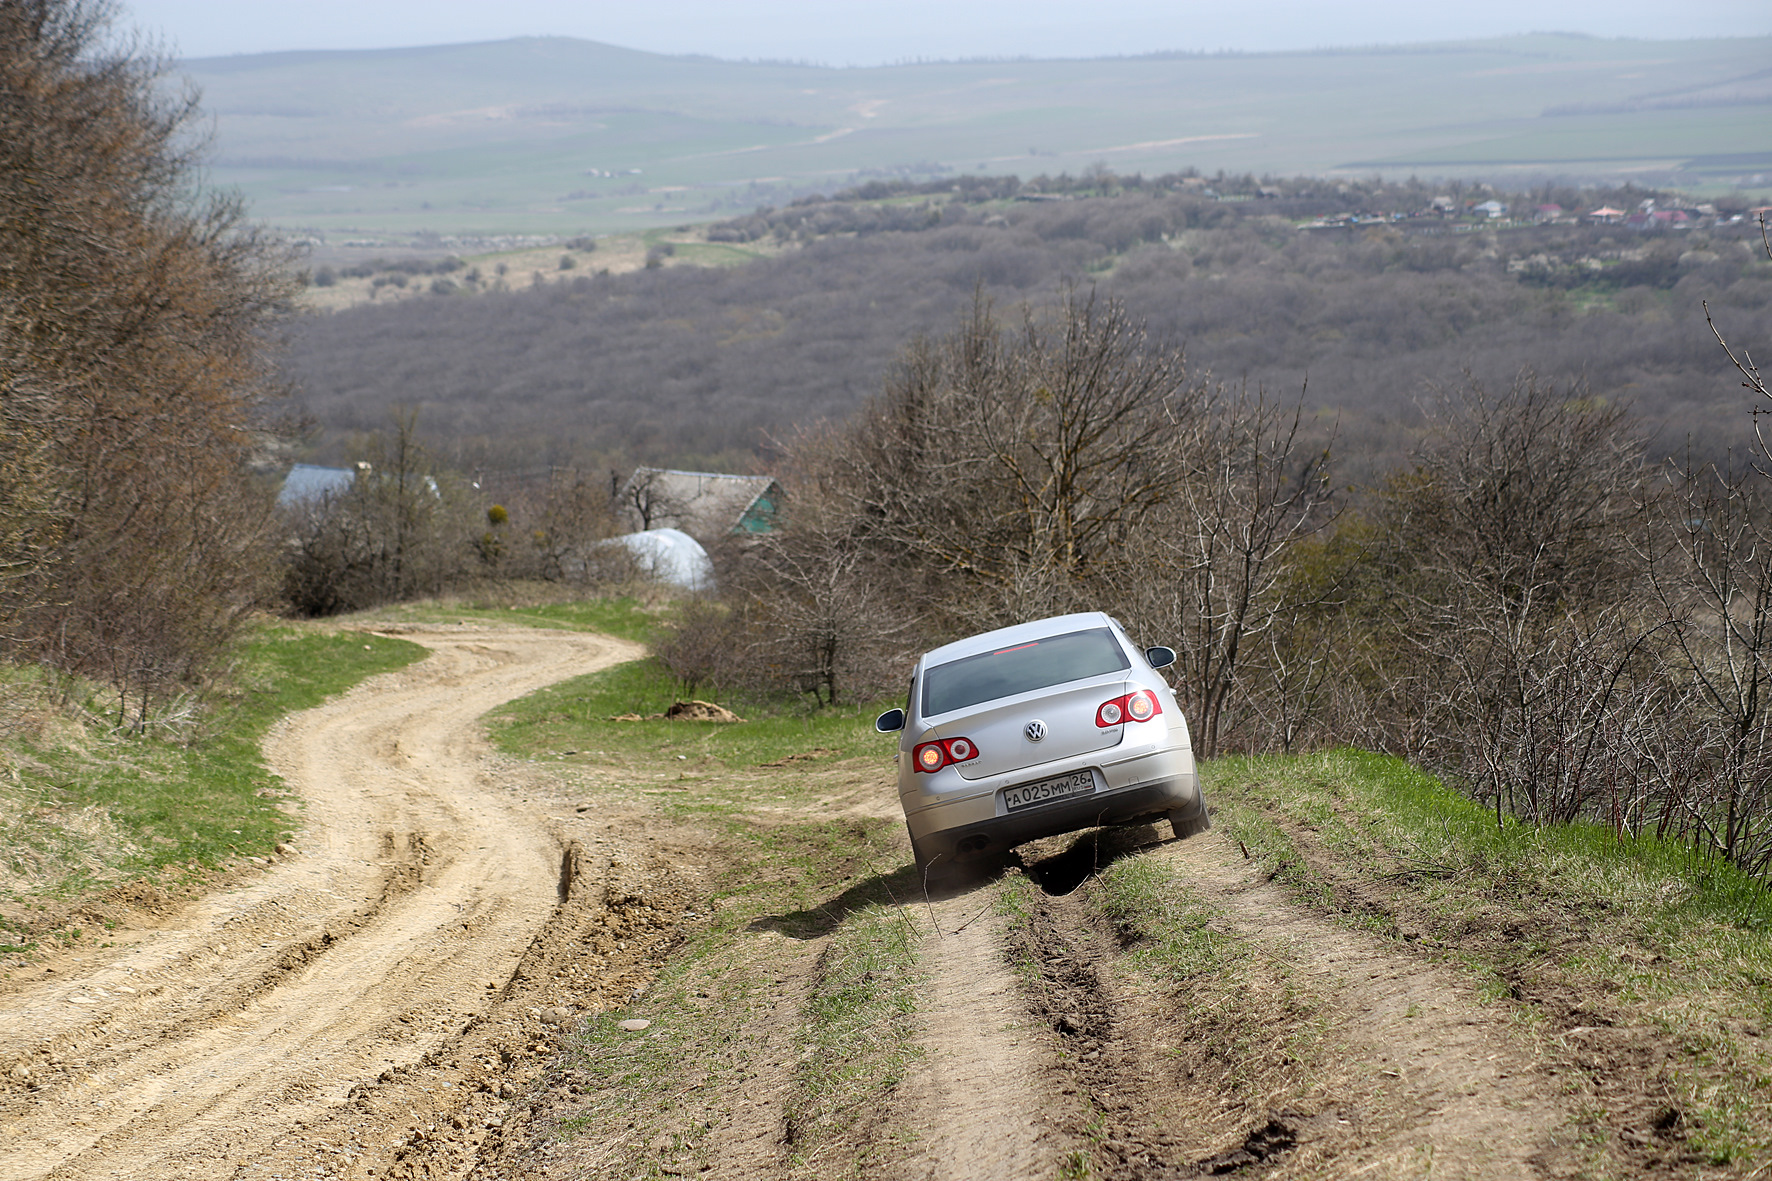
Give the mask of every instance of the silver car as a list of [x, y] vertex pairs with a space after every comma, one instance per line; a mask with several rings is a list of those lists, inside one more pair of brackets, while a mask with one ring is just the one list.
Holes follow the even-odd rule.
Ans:
[[1029, 840], [1089, 827], [1169, 819], [1178, 838], [1209, 827], [1185, 718], [1159, 669], [1176, 660], [1167, 647], [1139, 648], [1112, 617], [1097, 612], [1060, 616], [992, 631], [934, 649], [920, 657], [913, 672], [907, 708], [889, 710], [875, 721], [878, 732], [899, 733], [898, 788], [918, 868], [924, 875], [1001, 853]]

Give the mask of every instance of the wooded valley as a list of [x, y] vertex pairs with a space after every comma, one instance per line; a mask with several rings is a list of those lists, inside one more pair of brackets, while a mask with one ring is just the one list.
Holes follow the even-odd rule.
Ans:
[[[298, 408], [318, 424], [314, 455], [342, 460], [358, 435], [385, 426], [392, 406], [417, 408], [421, 433], [461, 467], [626, 466], [636, 461], [741, 468], [771, 453], [770, 439], [822, 420], [842, 420], [880, 389], [906, 341], [946, 330], [978, 291], [1002, 307], [1046, 299], [1068, 282], [1120, 299], [1154, 336], [1185, 348], [1191, 370], [1305, 402], [1314, 417], [1339, 423], [1339, 453], [1357, 474], [1376, 471], [1406, 450], [1421, 397], [1470, 373], [1503, 385], [1524, 368], [1554, 382], [1581, 379], [1594, 395], [1632, 407], [1651, 424], [1653, 452], [1720, 454], [1737, 432], [1734, 383], [1719, 368], [1703, 305], [1726, 334], [1749, 334], [1772, 299], [1772, 277], [1750, 223], [1660, 234], [1595, 224], [1481, 226], [1421, 216], [1437, 192], [1428, 186], [1216, 179], [1224, 193], [1203, 194], [1204, 179], [1123, 180], [1107, 175], [1061, 184], [1017, 185], [995, 178], [921, 186], [888, 186], [758, 213], [710, 228], [712, 241], [787, 244], [787, 251], [727, 269], [677, 264], [502, 293], [441, 295], [302, 318], [290, 326], [284, 363]], [[1637, 206], [1668, 195], [1629, 190], [1498, 195], [1520, 207], [1540, 203]], [[1301, 229], [1305, 220], [1364, 211], [1368, 220]], [[1461, 203], [1496, 193], [1459, 189]]]

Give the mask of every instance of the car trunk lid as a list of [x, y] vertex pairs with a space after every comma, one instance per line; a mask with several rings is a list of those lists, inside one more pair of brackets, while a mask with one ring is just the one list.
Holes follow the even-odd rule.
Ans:
[[[1098, 705], [1130, 690], [1123, 681], [1109, 682], [1095, 681], [1071, 687], [1048, 689], [982, 707], [974, 707], [964, 720], [938, 726], [940, 737], [967, 737], [978, 747], [978, 756], [956, 768], [968, 780], [982, 779], [1115, 746], [1121, 741], [1123, 726], [1099, 727], [1094, 723]], [[1029, 735], [1030, 723], [1042, 723], [1043, 736], [1037, 740]]]

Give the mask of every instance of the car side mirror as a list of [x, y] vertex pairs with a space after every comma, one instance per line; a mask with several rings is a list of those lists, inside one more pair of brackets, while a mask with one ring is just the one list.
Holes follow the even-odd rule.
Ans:
[[904, 728], [906, 720], [905, 710], [898, 708], [894, 708], [882, 714], [876, 719], [875, 726], [876, 731], [882, 733], [892, 733], [900, 731]]
[[1147, 660], [1153, 669], [1159, 669], [1173, 664], [1177, 659], [1177, 654], [1173, 649], [1163, 646], [1156, 646], [1146, 649], [1145, 653]]

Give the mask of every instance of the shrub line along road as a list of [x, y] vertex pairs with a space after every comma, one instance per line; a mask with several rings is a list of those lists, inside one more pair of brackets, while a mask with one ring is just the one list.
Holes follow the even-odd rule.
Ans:
[[[1569, 1098], [1502, 1010], [1480, 1004], [1460, 976], [1299, 907], [1218, 831], [1178, 843], [1140, 829], [1116, 838], [1179, 882], [1258, 969], [1222, 1008], [1177, 1009], [1172, 989], [1120, 970], [1114, 926], [1063, 871], [1064, 853], [1030, 849], [1028, 870], [949, 898], [907, 904], [926, 981], [913, 1033], [923, 1052], [877, 1114], [806, 1155], [788, 1133], [797, 1028], [835, 932], [792, 940], [762, 929], [740, 937], [775, 985], [760, 1016], [730, 1031], [752, 1068], [712, 1100], [709, 1133], [677, 1159], [668, 1145], [634, 1146], [634, 1126], [586, 1126], [552, 1143], [545, 1071], [576, 1023], [637, 996], [693, 923], [683, 913], [706, 886], [694, 868], [720, 860], [717, 841], [612, 801], [591, 838], [533, 770], [490, 754], [476, 719], [503, 701], [640, 653], [605, 636], [463, 625], [399, 629], [434, 654], [287, 721], [267, 743], [272, 765], [306, 801], [308, 825], [296, 850], [251, 884], [196, 902], [110, 962], [32, 984], [0, 1003], [0, 1178], [431, 1177], [606, 1174], [606, 1166], [736, 1177], [851, 1175], [861, 1158], [883, 1177], [1048, 1177], [1088, 1165], [1100, 1176], [1154, 1177], [1248, 1168], [1270, 1177], [1562, 1176], [1582, 1167]], [[1274, 1108], [1226, 1103], [1225, 1071], [1268, 1083]], [[883, 769], [854, 806], [885, 819], [896, 811]], [[1339, 1049], [1298, 1066], [1300, 1031]]]

